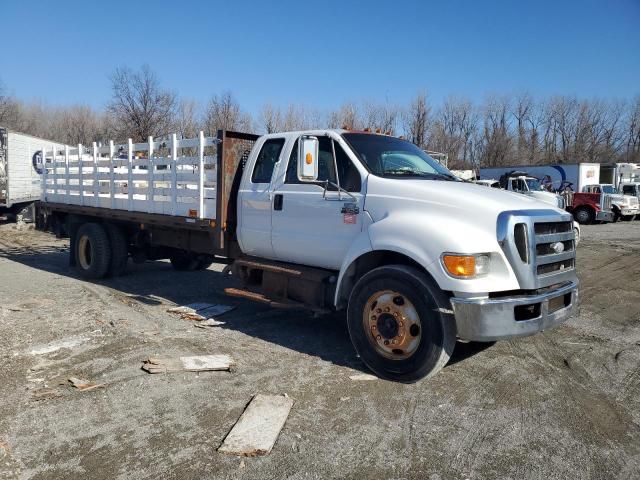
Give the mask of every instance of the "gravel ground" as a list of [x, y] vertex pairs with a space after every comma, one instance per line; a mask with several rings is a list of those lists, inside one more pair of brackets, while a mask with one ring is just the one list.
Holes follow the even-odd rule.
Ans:
[[[44, 233], [0, 224], [0, 478], [183, 479], [226, 478], [258, 479], [275, 478], [517, 478], [638, 478], [640, 460], [640, 221], [583, 227], [578, 258], [583, 302], [580, 316], [555, 329], [536, 336], [489, 345], [459, 344], [449, 365], [431, 380], [407, 386], [381, 380], [355, 381], [348, 377], [366, 371], [350, 345], [343, 316], [315, 317], [305, 313], [273, 310], [221, 294], [231, 280], [222, 278], [216, 265], [204, 272], [174, 272], [166, 261], [130, 266], [128, 274], [118, 279], [93, 283], [80, 280], [67, 268], [68, 242]], [[296, 402], [270, 456], [242, 459], [215, 451], [254, 394], [288, 394]], [[169, 356], [226, 352], [238, 362], [235, 371], [149, 375], [140, 369], [143, 360], [152, 355]], [[238, 308], [222, 317], [226, 325], [204, 331], [166, 311], [170, 306], [197, 301], [233, 305]], [[107, 384], [104, 388], [81, 393], [67, 383], [70, 376]]]

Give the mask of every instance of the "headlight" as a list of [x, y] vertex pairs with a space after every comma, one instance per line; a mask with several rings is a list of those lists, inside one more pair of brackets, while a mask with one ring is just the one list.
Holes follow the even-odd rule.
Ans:
[[456, 278], [473, 278], [488, 274], [490, 267], [490, 258], [489, 254], [481, 254], [469, 255], [453, 254], [447, 253], [442, 256], [442, 263], [446, 271], [452, 276]]

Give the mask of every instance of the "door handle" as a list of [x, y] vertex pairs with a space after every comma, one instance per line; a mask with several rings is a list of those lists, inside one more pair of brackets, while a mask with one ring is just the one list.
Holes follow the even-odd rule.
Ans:
[[274, 201], [274, 210], [281, 211], [283, 208], [283, 195], [281, 194], [275, 194]]

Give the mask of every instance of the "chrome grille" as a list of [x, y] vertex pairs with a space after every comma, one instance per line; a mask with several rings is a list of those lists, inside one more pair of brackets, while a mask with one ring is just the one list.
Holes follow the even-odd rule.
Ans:
[[610, 211], [612, 207], [612, 199], [610, 195], [606, 194], [601, 194], [601, 210], [606, 211]]
[[537, 289], [568, 281], [575, 280], [575, 240], [572, 220], [570, 214], [560, 214], [556, 211], [550, 210], [528, 210], [504, 212], [498, 216], [498, 240], [517, 277], [521, 289]]
[[539, 276], [546, 276], [555, 275], [575, 268], [574, 260], [575, 256], [575, 236], [572, 222], [568, 221], [560, 221], [556, 222], [538, 222], [534, 223], [536, 260], [536, 274]]

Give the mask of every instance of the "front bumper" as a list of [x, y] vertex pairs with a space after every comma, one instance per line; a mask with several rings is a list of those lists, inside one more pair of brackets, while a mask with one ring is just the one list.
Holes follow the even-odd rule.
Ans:
[[624, 216], [631, 216], [636, 215], [640, 212], [639, 211], [637, 207], [632, 207], [628, 208], [622, 208], [621, 211], [621, 215]]
[[490, 298], [472, 299], [452, 297], [451, 301], [456, 322], [458, 337], [464, 340], [473, 341], [492, 341], [534, 334], [562, 323], [578, 311], [579, 306], [578, 287], [578, 281], [576, 280], [540, 294], [515, 296], [500, 298]]
[[596, 221], [611, 222], [614, 220], [614, 215], [612, 211], [607, 211], [601, 210], [597, 212], [596, 213]]

